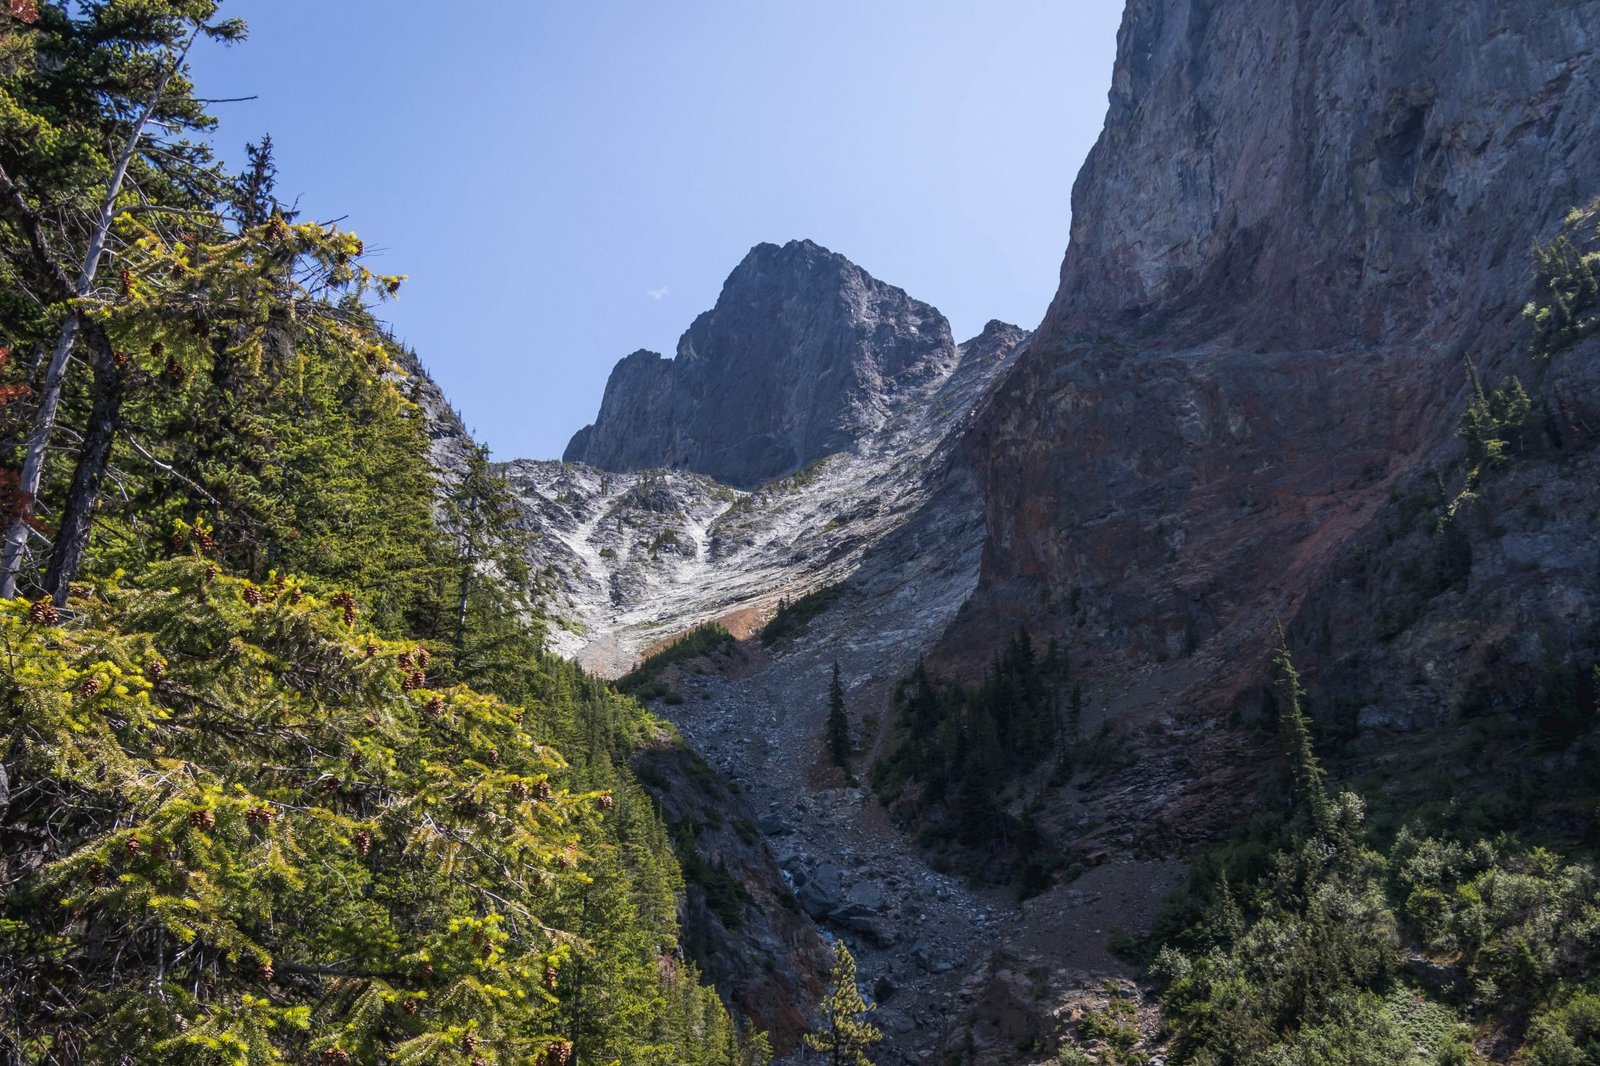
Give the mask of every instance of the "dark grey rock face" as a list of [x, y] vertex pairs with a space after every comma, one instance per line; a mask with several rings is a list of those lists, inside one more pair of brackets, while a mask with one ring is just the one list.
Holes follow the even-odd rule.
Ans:
[[[1056, 300], [1028, 348], [979, 413], [958, 457], [984, 489], [986, 529], [980, 585], [930, 660], [977, 668], [1018, 624], [1068, 639], [1090, 695], [1143, 746], [1128, 779], [1079, 797], [1108, 820], [1097, 830], [1118, 849], [1188, 846], [1243, 814], [1253, 790], [1233, 769], [1262, 765], [1216, 723], [1230, 712], [1258, 710], [1280, 624], [1311, 687], [1311, 708], [1346, 707], [1375, 751], [1388, 730], [1432, 728], [1490, 680], [1502, 691], [1532, 691], [1541, 655], [1588, 641], [1600, 609], [1600, 585], [1585, 554], [1600, 507], [1595, 478], [1600, 372], [1592, 344], [1548, 364], [1531, 361], [1523, 304], [1534, 296], [1531, 247], [1557, 233], [1567, 212], [1600, 194], [1600, 3], [1590, 0], [1286, 0], [1268, 5], [1192, 0], [1131, 0], [1122, 28], [1107, 125], [1074, 189], [1073, 231]], [[1537, 403], [1575, 413], [1554, 457], [1523, 458], [1479, 485], [1479, 501], [1459, 512], [1452, 557], [1438, 534], [1442, 505], [1417, 505], [1437, 471], [1446, 505], [1465, 483], [1459, 421], [1469, 399], [1467, 357], [1492, 387], [1517, 374]], [[1141, 727], [1171, 714], [1178, 730], [1165, 738]], [[1445, 588], [1441, 557], [1461, 567]]]
[[1296, 0], [1260, 5], [1199, 0], [1131, 0], [1122, 27], [1106, 128], [1074, 186], [1073, 230], [1057, 297], [1028, 350], [985, 408], [965, 454], [986, 485], [988, 534], [982, 586], [966, 623], [1006, 633], [1040, 586], [1081, 589], [1088, 612], [1111, 620], [1095, 651], [1134, 662], [1177, 653], [1214, 633], [1230, 637], [1213, 648], [1229, 658], [1250, 660], [1339, 554], [1420, 469], [1450, 460], [1467, 391], [1466, 356], [1493, 382], [1514, 371], [1533, 381], [1521, 308], [1532, 296], [1530, 247], [1553, 236], [1567, 211], [1600, 193], [1600, 4], [1592, 0]]
[[597, 421], [574, 436], [562, 458], [618, 472], [666, 467], [692, 470], [745, 489], [792, 472], [821, 457], [848, 449], [887, 422], [898, 394], [947, 371], [958, 357], [947, 320], [934, 308], [874, 278], [848, 260], [807, 240], [757, 245], [730, 275], [714, 308], [698, 317], [681, 339], [674, 360], [640, 350], [619, 362], [610, 377]]
[[1594, 48], [1600, 33], [1600, 5], [1588, 0], [1296, 0], [1259, 5], [1197, 0], [1132, 0], [1125, 14], [1105, 131], [1074, 185], [1072, 236], [1048, 330], [1141, 325], [1192, 338], [1230, 335], [1242, 345], [1296, 351], [1470, 334], [1524, 290], [1529, 245], [1568, 210], [1595, 197], [1600, 96]]

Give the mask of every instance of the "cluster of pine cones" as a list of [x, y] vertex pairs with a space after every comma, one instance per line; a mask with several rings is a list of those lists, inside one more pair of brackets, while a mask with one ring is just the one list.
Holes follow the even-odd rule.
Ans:
[[344, 622], [347, 626], [354, 624], [356, 603], [354, 595], [347, 591], [341, 591], [334, 595], [330, 602], [334, 605], [343, 609]]

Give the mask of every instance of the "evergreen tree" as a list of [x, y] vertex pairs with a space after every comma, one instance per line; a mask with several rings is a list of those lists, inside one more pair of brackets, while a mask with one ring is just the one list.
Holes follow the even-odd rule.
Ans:
[[832, 665], [832, 670], [829, 688], [829, 709], [827, 721], [827, 740], [830, 753], [834, 764], [841, 767], [847, 767], [851, 748], [849, 723], [846, 711], [839, 663], [835, 661]]
[[[1279, 729], [1289, 765], [1294, 800], [1308, 816], [1319, 834], [1327, 834], [1332, 828], [1328, 801], [1323, 782], [1323, 771], [1313, 749], [1310, 727], [1302, 708], [1304, 691], [1285, 640], [1273, 660], [1283, 701], [1279, 710]], [[1280, 641], [1284, 636], [1280, 627]]]
[[807, 1047], [824, 1053], [830, 1066], [871, 1066], [872, 1061], [866, 1050], [883, 1039], [883, 1033], [860, 1016], [877, 1008], [865, 1002], [858, 988], [855, 960], [843, 941], [835, 941], [835, 960], [830, 975], [828, 991], [821, 1005], [825, 1027], [819, 1032], [806, 1034], [805, 1041]]
[[[115, 357], [101, 330], [83, 328], [91, 317], [99, 270], [120, 245], [116, 227], [132, 206], [125, 201], [130, 177], [139, 183], [142, 197], [205, 184], [215, 173], [204, 166], [205, 152], [179, 138], [211, 124], [183, 76], [189, 51], [200, 37], [237, 41], [245, 32], [241, 22], [209, 23], [218, 5], [212, 0], [152, 0], [139, 4], [94, 3], [33, 10], [25, 35], [6, 25], [8, 43], [20, 40], [21, 56], [0, 76], [0, 204], [17, 237], [13, 245], [23, 266], [16, 274], [34, 281], [32, 294], [50, 314], [34, 321], [36, 342], [51, 352], [31, 386], [35, 401], [20, 440], [20, 462], [0, 562], [0, 597], [13, 597], [25, 567], [30, 540], [40, 531], [36, 511], [74, 351], [86, 336], [103, 384]], [[85, 229], [76, 223], [80, 209], [91, 221]]]
[[[466, 470], [447, 487], [440, 522], [454, 540], [460, 558], [456, 614], [452, 641], [459, 650], [466, 643], [469, 602], [475, 590], [502, 588], [526, 589], [529, 581], [526, 553], [530, 540], [515, 524], [520, 512], [508, 481], [490, 467], [487, 447], [476, 443], [469, 451]], [[485, 571], [499, 576], [499, 583], [480, 580]], [[527, 612], [533, 608], [529, 602], [517, 605]]]

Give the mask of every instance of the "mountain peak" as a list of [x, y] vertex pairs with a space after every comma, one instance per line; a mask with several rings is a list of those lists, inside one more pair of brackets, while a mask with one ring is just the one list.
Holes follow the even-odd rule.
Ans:
[[791, 472], [822, 456], [850, 448], [880, 424], [894, 394], [948, 368], [957, 352], [947, 320], [934, 308], [877, 279], [838, 253], [804, 239], [755, 245], [727, 278], [714, 308], [700, 315], [680, 339], [675, 360], [637, 351], [614, 367], [596, 422], [575, 435], [562, 458], [620, 472], [661, 466], [688, 469], [745, 488]]

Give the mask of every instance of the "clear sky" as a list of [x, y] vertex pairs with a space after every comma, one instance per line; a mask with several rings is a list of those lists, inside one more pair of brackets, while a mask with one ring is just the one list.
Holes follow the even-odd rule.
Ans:
[[403, 295], [381, 313], [416, 350], [472, 428], [500, 459], [558, 457], [570, 434], [594, 417], [612, 363], [641, 346], [672, 355], [680, 332], [714, 301], [724, 278], [754, 243], [810, 237], [944, 311], [963, 340], [994, 318], [1035, 326], [1052, 296], [1068, 234], [1071, 183], [1103, 120], [1122, 0], [504, 0], [468, 4], [428, 0], [228, 0], [223, 10], [251, 23], [250, 40], [230, 48], [207, 46], [194, 62], [202, 96], [259, 96], [257, 101], [217, 105], [220, 154], [238, 161], [244, 143], [270, 131], [278, 148], [280, 191], [320, 221], [340, 216], [379, 254], [375, 268], [411, 276]]

